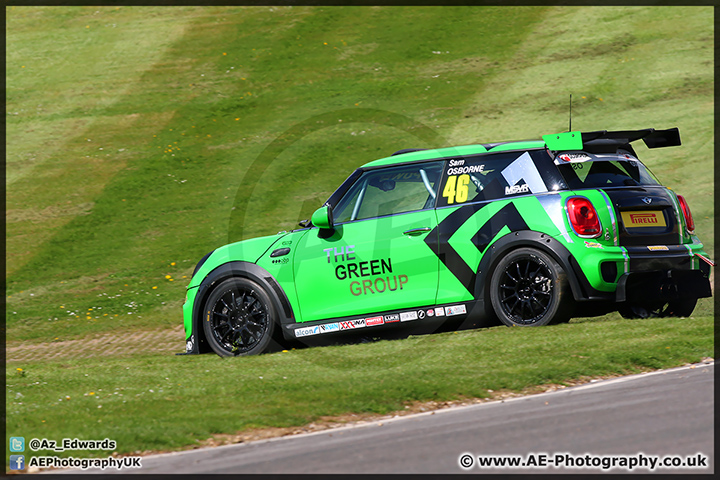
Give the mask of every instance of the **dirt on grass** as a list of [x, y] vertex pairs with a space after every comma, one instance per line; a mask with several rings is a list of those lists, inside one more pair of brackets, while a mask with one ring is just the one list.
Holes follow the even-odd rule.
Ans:
[[111, 356], [130, 356], [139, 351], [146, 353], [154, 352], [161, 353], [174, 353], [183, 352], [185, 347], [183, 326], [179, 325], [173, 328], [158, 330], [134, 331], [124, 335], [116, 333], [101, 334], [74, 340], [66, 340], [40, 343], [22, 342], [8, 342], [6, 346], [6, 360], [8, 364], [30, 360], [55, 360], [63, 358], [70, 358], [74, 359]]

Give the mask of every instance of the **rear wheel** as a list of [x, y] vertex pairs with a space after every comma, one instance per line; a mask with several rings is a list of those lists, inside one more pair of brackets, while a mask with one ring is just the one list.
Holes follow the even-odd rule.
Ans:
[[492, 274], [490, 292], [492, 306], [500, 321], [509, 326], [539, 326], [568, 321], [572, 312], [573, 299], [565, 271], [553, 258], [541, 251], [530, 248], [521, 248], [508, 253], [499, 263]]
[[211, 293], [205, 306], [205, 313], [203, 321], [205, 335], [211, 348], [219, 355], [225, 357], [243, 355], [252, 355], [264, 352], [269, 346], [273, 333], [276, 316], [272, 302], [267, 294], [256, 282], [243, 278], [231, 278], [219, 284]]

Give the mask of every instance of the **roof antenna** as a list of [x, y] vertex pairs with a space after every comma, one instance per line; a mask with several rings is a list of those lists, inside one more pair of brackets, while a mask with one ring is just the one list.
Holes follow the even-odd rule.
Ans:
[[570, 94], [569, 116], [569, 132], [572, 131], [572, 94]]

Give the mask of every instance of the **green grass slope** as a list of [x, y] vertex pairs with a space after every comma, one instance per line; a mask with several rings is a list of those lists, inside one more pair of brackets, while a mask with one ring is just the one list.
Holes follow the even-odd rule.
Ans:
[[[633, 373], [697, 362], [713, 353], [713, 318], [705, 317], [691, 321], [675, 318], [632, 322], [620, 319], [598, 322], [572, 323], [544, 329], [511, 329], [504, 327], [412, 337], [405, 340], [295, 350], [226, 361], [212, 355], [188, 357], [150, 355], [140, 352], [131, 358], [82, 359], [70, 362], [54, 360], [8, 368], [6, 374], [7, 409], [7, 434], [35, 438], [109, 438], [117, 441], [119, 453], [190, 448], [208, 439], [258, 428], [289, 428], [320, 421], [328, 416], [348, 419], [347, 413], [380, 415], [401, 411], [415, 402], [443, 402], [461, 399], [494, 398], [509, 392], [536, 390], [538, 385], [568, 385], [569, 381]], [[64, 456], [107, 456], [108, 452], [64, 452]], [[38, 455], [59, 455], [55, 452], [38, 452]]]
[[425, 147], [533, 137], [567, 129], [567, 96], [574, 94], [574, 129], [680, 128], [685, 146], [643, 154], [658, 177], [688, 198], [703, 240], [712, 253], [713, 39], [712, 9], [699, 7], [130, 7], [15, 7], [7, 8], [7, 304], [9, 340], [49, 340], [75, 337], [95, 332], [178, 326], [185, 285], [198, 258], [226, 242], [289, 229], [312, 212], [356, 166], [405, 147]]

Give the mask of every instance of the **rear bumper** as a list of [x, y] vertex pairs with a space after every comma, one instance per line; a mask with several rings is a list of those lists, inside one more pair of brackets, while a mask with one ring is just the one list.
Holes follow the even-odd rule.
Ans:
[[616, 293], [616, 301], [642, 302], [669, 301], [681, 299], [693, 299], [709, 297], [712, 295], [709, 278], [710, 266], [695, 255], [700, 249], [695, 246], [680, 245], [667, 247], [665, 252], [649, 251], [649, 247], [628, 247], [629, 261], [629, 269], [618, 278]]
[[580, 295], [576, 295], [576, 300], [601, 300], [615, 302], [643, 300], [651, 301], [710, 297], [711, 293], [709, 280], [710, 266], [698, 256], [706, 256], [701, 243], [694, 244], [650, 246], [602, 246], [591, 243], [596, 248], [587, 248], [579, 255], [575, 252], [578, 264], [573, 266], [573, 272], [581, 278], [580, 271], [588, 281]]
[[615, 302], [645, 303], [660, 302], [667, 302], [677, 300], [703, 298], [712, 296], [711, 288], [708, 274], [701, 270], [690, 270], [671, 269], [667, 270], [642, 271], [625, 273], [618, 279]]

